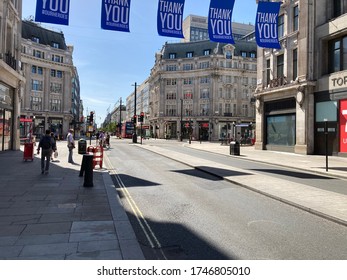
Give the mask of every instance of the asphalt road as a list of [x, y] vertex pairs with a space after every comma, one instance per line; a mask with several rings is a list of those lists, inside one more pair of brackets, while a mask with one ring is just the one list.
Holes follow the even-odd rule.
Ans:
[[[288, 205], [235, 185], [182, 164], [140, 148], [129, 140], [113, 140], [111, 149], [107, 153], [114, 170], [114, 182], [147, 259], [263, 259], [347, 259], [347, 228]], [[276, 170], [276, 167], [243, 161], [243, 169]], [[189, 153], [195, 156], [224, 162], [225, 157], [192, 150]], [[272, 176], [282, 176], [287, 179], [289, 184], [294, 177], [267, 171], [258, 171], [265, 172]], [[326, 178], [308, 178], [300, 178], [309, 183], [314, 180], [324, 185]], [[179, 145], [167, 144], [168, 149], [184, 149]], [[282, 169], [284, 174], [294, 171]]]

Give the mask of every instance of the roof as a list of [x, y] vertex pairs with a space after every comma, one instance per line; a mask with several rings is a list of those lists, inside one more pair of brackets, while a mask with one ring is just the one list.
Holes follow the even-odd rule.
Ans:
[[[193, 57], [204, 56], [204, 50], [210, 50], [212, 54], [216, 54], [223, 55], [223, 47], [227, 45], [227, 43], [221, 43], [213, 42], [209, 40], [204, 40], [202, 41], [187, 42], [175, 43], [166, 43], [163, 48], [163, 59], [170, 59], [170, 54], [175, 53], [177, 59], [182, 58], [186, 58], [187, 52], [193, 52]], [[235, 49], [234, 56], [241, 56], [241, 51], [250, 52], [257, 52], [257, 47], [255, 42], [245, 41], [235, 41], [234, 45]]]
[[47, 45], [52, 46], [53, 42], [58, 44], [59, 45], [59, 49], [66, 50], [67, 48], [65, 41], [64, 34], [61, 32], [57, 32], [47, 29], [44, 28], [40, 26], [36, 23], [31, 21], [23, 21], [22, 24], [22, 38], [32, 40], [33, 36], [39, 38], [39, 43], [43, 45]]

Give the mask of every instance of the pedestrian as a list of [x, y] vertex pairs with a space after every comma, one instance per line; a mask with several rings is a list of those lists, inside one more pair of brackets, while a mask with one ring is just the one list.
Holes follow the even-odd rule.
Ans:
[[50, 130], [45, 130], [45, 135], [41, 137], [37, 150], [37, 154], [41, 153], [40, 152], [40, 148], [42, 148], [41, 155], [41, 174], [48, 174], [49, 172], [50, 159], [52, 151], [52, 150], [56, 150], [56, 145], [52, 138], [50, 134]]
[[52, 148], [51, 153], [51, 161], [55, 160], [53, 159], [53, 155], [56, 151], [57, 152], [56, 140], [55, 136], [53, 132], [51, 132], [51, 135], [50, 133], [53, 143], [54, 141], [54, 145], [55, 149]]
[[107, 131], [106, 136], [106, 144], [107, 148], [110, 148], [110, 135]]
[[71, 129], [70, 129], [68, 134], [67, 137], [67, 146], [69, 151], [68, 160], [69, 163], [74, 164], [73, 157], [73, 149], [75, 148], [75, 144], [73, 136], [73, 131], [75, 130]]

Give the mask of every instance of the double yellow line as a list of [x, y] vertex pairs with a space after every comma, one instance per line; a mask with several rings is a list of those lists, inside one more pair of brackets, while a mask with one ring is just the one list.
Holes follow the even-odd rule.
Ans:
[[104, 158], [107, 163], [109, 174], [114, 176], [117, 182], [117, 184], [120, 188], [124, 197], [125, 197], [132, 210], [133, 213], [136, 218], [152, 249], [159, 249], [162, 255], [165, 259], [167, 259], [163, 251], [162, 252], [162, 247], [154, 232], [153, 231], [145, 218], [142, 212], [139, 208], [129, 192], [121, 178], [112, 164], [108, 157], [104, 154]]

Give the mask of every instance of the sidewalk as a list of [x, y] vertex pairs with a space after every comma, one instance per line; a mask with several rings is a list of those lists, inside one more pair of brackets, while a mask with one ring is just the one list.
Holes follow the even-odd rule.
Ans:
[[55, 162], [51, 162], [49, 174], [41, 175], [40, 158], [36, 154], [34, 161], [23, 161], [23, 153], [19, 151], [0, 152], [0, 259], [4, 259], [69, 260], [123, 260], [144, 259], [143, 255], [130, 223], [118, 197], [111, 178], [105, 169], [95, 170], [93, 174], [94, 186], [89, 188], [83, 187], [84, 178], [79, 176], [80, 166], [83, 156], [78, 154], [77, 147], [74, 151], [74, 161], [78, 164], [74, 165], [67, 163], [68, 153], [65, 140], [57, 143], [59, 155]]
[[[294, 182], [288, 183], [290, 181], [254, 171], [237, 168], [228, 163], [227, 159], [231, 157], [244, 160], [256, 161], [294, 169], [298, 171], [320, 174], [320, 178], [327, 179], [327, 184], [329, 184], [329, 179], [334, 178], [347, 179], [347, 158], [333, 157], [329, 157], [329, 172], [325, 171], [325, 156], [299, 155], [295, 154], [270, 151], [259, 151], [254, 149], [254, 146], [241, 146], [240, 152], [240, 156], [231, 156], [229, 152], [229, 146], [224, 146], [219, 143], [209, 142], [193, 142], [190, 144], [187, 142], [175, 142], [179, 145], [194, 149], [200, 149], [208, 152], [221, 154], [225, 155], [226, 159], [223, 164], [208, 160], [195, 158], [184, 153], [177, 152], [172, 149], [166, 149], [164, 140], [146, 140], [143, 145], [139, 145], [143, 148], [183, 163], [196, 169], [213, 174], [233, 183], [286, 203], [330, 220], [347, 226], [347, 183], [342, 187], [337, 190], [327, 190]], [[276, 168], [270, 167], [270, 173], [276, 173]], [[293, 177], [300, 172], [290, 172]]]

